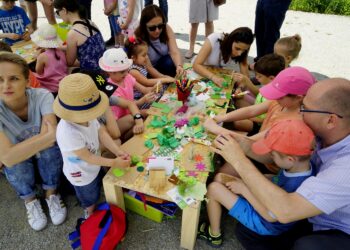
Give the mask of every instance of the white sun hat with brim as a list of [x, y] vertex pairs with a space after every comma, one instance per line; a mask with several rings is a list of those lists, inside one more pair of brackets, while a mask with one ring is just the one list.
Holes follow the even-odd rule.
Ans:
[[42, 48], [58, 48], [63, 43], [61, 39], [58, 37], [56, 29], [53, 25], [47, 24], [43, 24], [38, 27], [38, 28], [31, 36], [32, 41], [38, 46]]
[[53, 107], [54, 113], [59, 117], [64, 120], [76, 123], [82, 123], [94, 120], [104, 113], [109, 105], [109, 100], [106, 94], [101, 91], [99, 91], [96, 85], [90, 76], [80, 73], [76, 73], [65, 76], [61, 81], [60, 80], [58, 94], [54, 102]]
[[122, 48], [113, 48], [105, 51], [103, 55], [99, 60], [99, 65], [101, 69], [107, 72], [116, 72], [123, 71], [129, 69], [133, 62], [133, 60], [128, 58], [127, 55]]

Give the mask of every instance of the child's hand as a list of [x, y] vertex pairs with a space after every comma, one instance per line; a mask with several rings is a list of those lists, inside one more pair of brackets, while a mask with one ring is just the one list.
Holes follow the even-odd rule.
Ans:
[[247, 191], [247, 187], [241, 179], [237, 177], [233, 176], [232, 175], [232, 180], [231, 180], [224, 185], [232, 192], [236, 194], [240, 194], [242, 195]]
[[20, 39], [21, 37], [21, 35], [14, 33], [7, 33], [7, 38], [14, 40]]
[[130, 167], [131, 160], [129, 155], [128, 157], [118, 157], [113, 160], [113, 163], [111, 167], [124, 168]]
[[154, 93], [152, 92], [150, 92], [146, 94], [142, 97], [142, 102], [145, 103], [151, 103], [156, 100], [156, 97]]
[[206, 130], [214, 134], [218, 134], [219, 133], [218, 129], [221, 127], [211, 118], [208, 118], [204, 123], [203, 125]]
[[138, 121], [137, 119], [133, 128], [133, 133], [135, 134], [139, 134], [143, 133], [144, 129], [144, 124], [142, 120], [143, 119], [138, 119]]

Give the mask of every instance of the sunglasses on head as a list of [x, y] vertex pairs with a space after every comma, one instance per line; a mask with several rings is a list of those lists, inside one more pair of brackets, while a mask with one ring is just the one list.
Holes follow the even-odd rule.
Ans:
[[155, 31], [157, 29], [162, 30], [165, 26], [165, 24], [163, 23], [161, 24], [149, 26], [146, 28], [150, 31]]

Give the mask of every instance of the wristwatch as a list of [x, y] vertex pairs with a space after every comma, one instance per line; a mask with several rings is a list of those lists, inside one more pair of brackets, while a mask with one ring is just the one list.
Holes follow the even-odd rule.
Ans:
[[141, 119], [143, 119], [142, 115], [139, 113], [138, 113], [133, 116], [134, 118], [134, 120]]

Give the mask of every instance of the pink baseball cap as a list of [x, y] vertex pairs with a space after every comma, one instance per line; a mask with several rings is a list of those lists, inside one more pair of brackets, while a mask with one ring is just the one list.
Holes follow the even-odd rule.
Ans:
[[256, 154], [261, 155], [266, 154], [272, 151], [276, 151], [282, 153], [290, 155], [294, 155], [298, 156], [309, 155], [313, 152], [314, 140], [315, 137], [313, 131], [301, 120], [296, 119], [294, 120], [283, 120], [273, 124], [271, 128], [266, 132], [265, 138], [261, 139], [256, 142], [252, 144], [252, 151]]
[[259, 90], [262, 96], [270, 100], [276, 100], [281, 98], [289, 94], [296, 95], [305, 95], [308, 90], [316, 81], [313, 75], [306, 69], [302, 67], [289, 67], [280, 72], [270, 83], [264, 86]]

